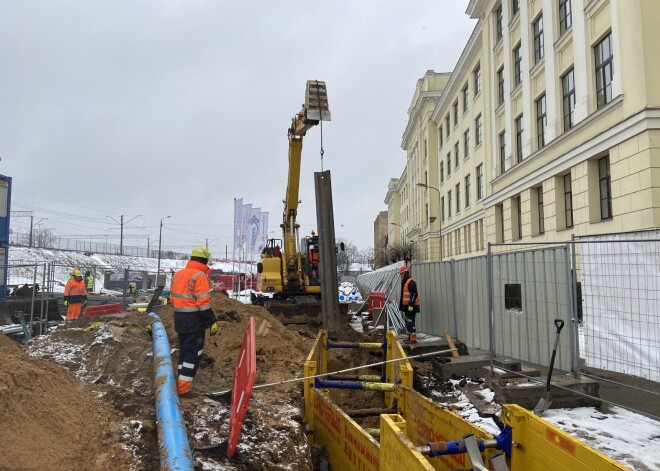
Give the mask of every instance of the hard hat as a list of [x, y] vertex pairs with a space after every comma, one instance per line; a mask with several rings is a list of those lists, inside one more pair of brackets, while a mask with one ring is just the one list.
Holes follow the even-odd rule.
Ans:
[[407, 266], [401, 266], [399, 269], [399, 273], [401, 274], [405, 273], [410, 271], [409, 270]]
[[316, 231], [315, 230], [311, 230], [311, 234], [313, 237], [316, 233]]
[[208, 259], [210, 260], [211, 256], [210, 252], [206, 248], [202, 246], [199, 246], [194, 248], [191, 254], [191, 257], [196, 257]]
[[82, 276], [81, 271], [78, 269], [74, 269], [72, 273], [72, 276]]

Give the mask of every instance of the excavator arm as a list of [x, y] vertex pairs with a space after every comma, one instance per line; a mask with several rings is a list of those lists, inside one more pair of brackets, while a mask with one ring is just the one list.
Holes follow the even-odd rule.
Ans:
[[323, 121], [331, 121], [331, 116], [328, 105], [326, 82], [309, 80], [306, 85], [305, 102], [300, 112], [293, 117], [291, 126], [288, 131], [289, 147], [289, 156], [288, 179], [286, 193], [284, 201], [283, 222], [281, 226], [283, 231], [285, 266], [283, 270], [283, 285], [287, 291], [300, 291], [303, 284], [303, 276], [301, 266], [301, 257], [297, 246], [298, 234], [297, 212], [299, 201], [299, 192], [300, 172], [303, 138], [308, 130]]

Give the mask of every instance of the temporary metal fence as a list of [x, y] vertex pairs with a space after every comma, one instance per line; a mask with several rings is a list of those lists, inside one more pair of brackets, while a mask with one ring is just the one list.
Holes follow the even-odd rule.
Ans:
[[[418, 285], [422, 304], [421, 314], [417, 318], [417, 331], [440, 336], [445, 328], [469, 347], [490, 350], [494, 356], [512, 358], [541, 366], [548, 366], [556, 334], [555, 319], [562, 319], [567, 327], [562, 331], [555, 364], [558, 369], [573, 372], [576, 376], [594, 369], [621, 373], [660, 382], [660, 230], [575, 238], [565, 243], [511, 243], [489, 244], [486, 256], [440, 262], [412, 263], [411, 271]], [[365, 297], [369, 290], [379, 290], [393, 279], [399, 264], [357, 277], [358, 283]], [[399, 290], [397, 286], [394, 299], [398, 300]]]
[[[33, 240], [31, 247], [36, 248], [44, 248], [58, 250], [115, 255], [154, 258], [158, 258], [158, 250], [148, 247], [134, 246], [130, 246], [104, 242], [99, 242], [57, 237], [52, 237], [44, 240], [38, 239]], [[29, 247], [29, 234], [17, 233], [12, 233], [10, 237], [10, 244], [16, 246]], [[177, 259], [184, 260], [188, 258], [189, 254], [180, 253], [168, 250], [161, 250], [161, 258], [168, 259]]]

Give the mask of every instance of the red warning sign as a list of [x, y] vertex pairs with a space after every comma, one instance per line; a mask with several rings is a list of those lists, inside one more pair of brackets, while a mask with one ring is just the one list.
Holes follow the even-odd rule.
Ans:
[[230, 422], [227, 455], [230, 459], [233, 456], [240, 434], [243, 422], [246, 415], [253, 387], [256, 374], [256, 351], [255, 328], [254, 318], [250, 317], [242, 345], [235, 365], [232, 389], [232, 395], [230, 417]]

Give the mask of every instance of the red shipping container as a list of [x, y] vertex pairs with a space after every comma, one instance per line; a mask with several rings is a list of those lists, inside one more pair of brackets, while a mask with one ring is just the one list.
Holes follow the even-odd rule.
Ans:
[[385, 304], [385, 293], [380, 291], [370, 291], [368, 297], [368, 302], [369, 312], [373, 312], [374, 309], [380, 309], [384, 308]]

